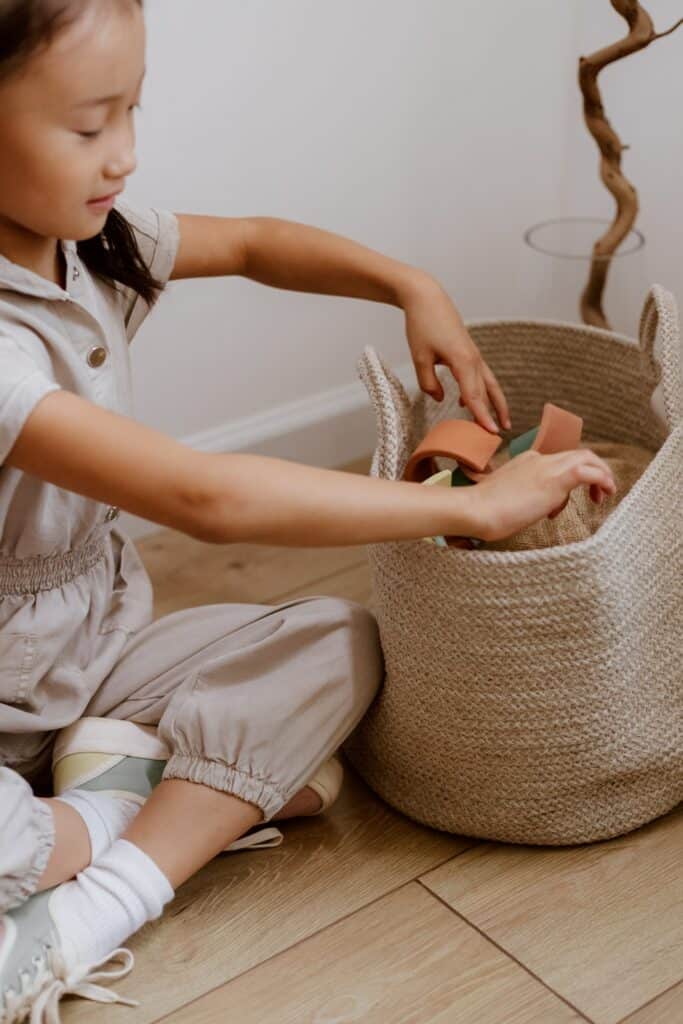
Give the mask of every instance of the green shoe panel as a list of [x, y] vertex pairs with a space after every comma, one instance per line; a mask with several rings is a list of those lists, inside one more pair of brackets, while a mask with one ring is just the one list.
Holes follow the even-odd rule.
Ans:
[[132, 757], [128, 756], [122, 759], [119, 763], [105, 771], [100, 775], [82, 784], [78, 788], [92, 791], [113, 790], [134, 793], [141, 797], [146, 799], [161, 780], [166, 763], [165, 760]]
[[35, 894], [18, 907], [11, 910], [5, 915], [5, 923], [9, 925], [10, 930], [5, 932], [2, 943], [12, 943], [9, 949], [0, 948], [0, 1020], [4, 1019], [3, 1014], [11, 1000], [6, 993], [10, 990], [17, 995], [22, 992], [20, 972], [26, 972], [32, 980], [36, 977], [37, 966], [33, 958], [45, 959], [47, 945], [59, 947], [59, 941], [49, 911], [48, 905], [53, 889], [49, 889]]
[[[64, 907], [58, 904], [64, 900], [65, 886], [59, 885], [32, 896], [22, 904], [0, 917], [0, 1009], [0, 1024], [17, 1024], [31, 1020], [56, 1023], [61, 1020], [57, 1005], [64, 996], [75, 995], [101, 1003], [122, 1003], [133, 1007], [139, 1004], [95, 983], [105, 978], [123, 977], [131, 970], [134, 960], [129, 950], [114, 949], [107, 958], [88, 963], [80, 961], [72, 944], [59, 933], [57, 921], [64, 918]], [[102, 971], [104, 964], [115, 957], [121, 965], [114, 971]]]

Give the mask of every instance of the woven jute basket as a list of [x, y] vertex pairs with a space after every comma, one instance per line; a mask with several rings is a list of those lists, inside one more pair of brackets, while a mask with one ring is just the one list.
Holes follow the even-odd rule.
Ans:
[[[515, 436], [537, 425], [546, 400], [584, 417], [583, 443], [613, 442], [647, 449], [653, 457], [626, 495], [586, 540], [534, 550], [503, 551], [438, 547], [420, 540], [368, 545], [377, 620], [386, 664], [385, 681], [365, 716], [342, 745], [352, 764], [381, 798], [416, 821], [453, 833], [514, 843], [559, 845], [589, 842], [623, 834], [669, 811], [683, 799], [683, 363], [676, 301], [658, 284], [647, 293], [636, 340], [607, 330], [550, 321], [476, 321], [466, 327], [500, 382], [509, 404]], [[450, 374], [441, 377], [446, 394], [441, 404], [421, 393], [412, 400], [373, 348], [367, 347], [358, 366], [376, 412], [379, 436], [370, 475], [398, 481], [416, 444], [437, 420], [466, 415], [458, 404], [458, 386]]]

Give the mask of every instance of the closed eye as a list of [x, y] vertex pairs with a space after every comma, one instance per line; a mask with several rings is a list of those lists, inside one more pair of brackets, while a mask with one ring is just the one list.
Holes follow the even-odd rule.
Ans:
[[[93, 139], [98, 137], [101, 133], [101, 130], [102, 129], [90, 132], [84, 132], [80, 131], [76, 133], [81, 137], [88, 139]], [[136, 103], [128, 108], [128, 112], [130, 113], [135, 110], [141, 110], [142, 108], [141, 103]]]

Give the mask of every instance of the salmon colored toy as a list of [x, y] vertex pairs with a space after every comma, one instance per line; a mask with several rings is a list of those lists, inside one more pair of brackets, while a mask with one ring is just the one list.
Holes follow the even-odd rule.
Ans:
[[[551, 403], [545, 403], [540, 424], [511, 441], [507, 448], [494, 460], [495, 456], [503, 442], [501, 437], [468, 420], [445, 420], [435, 425], [420, 443], [408, 460], [403, 477], [406, 481], [442, 486], [472, 486], [478, 475], [492, 472], [506, 462], [527, 450], [535, 450], [542, 454], [550, 454], [579, 448], [583, 424], [582, 418]], [[439, 545], [472, 549], [480, 543], [471, 537], [425, 538]], [[451, 458], [459, 462], [455, 470], [438, 472], [434, 459], [438, 456]], [[551, 513], [551, 517], [557, 515], [566, 506], [566, 502]]]

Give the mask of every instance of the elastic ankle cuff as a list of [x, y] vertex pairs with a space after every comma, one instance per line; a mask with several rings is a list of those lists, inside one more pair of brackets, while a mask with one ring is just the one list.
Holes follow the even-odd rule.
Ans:
[[247, 772], [236, 767], [209, 760], [198, 756], [173, 754], [168, 762], [164, 771], [163, 778], [175, 778], [202, 784], [236, 796], [259, 807], [263, 813], [265, 822], [269, 820], [287, 803], [287, 798], [274, 783], [256, 778]]

